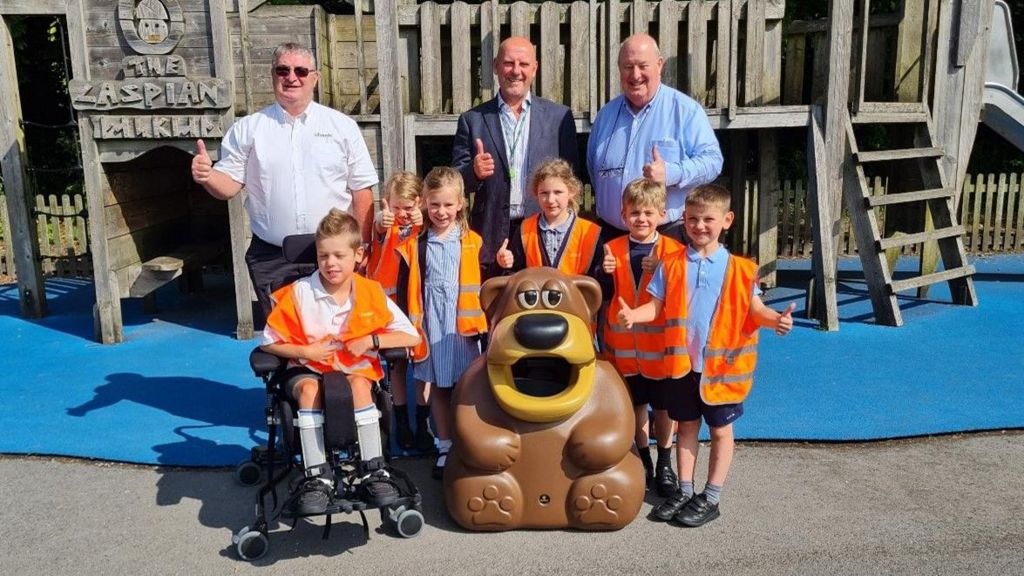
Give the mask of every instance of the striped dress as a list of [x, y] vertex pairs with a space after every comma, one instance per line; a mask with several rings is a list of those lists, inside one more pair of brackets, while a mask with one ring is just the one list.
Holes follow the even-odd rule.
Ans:
[[438, 238], [433, 231], [428, 229], [426, 240], [426, 256], [423, 274], [423, 296], [424, 316], [423, 329], [427, 339], [430, 352], [428, 358], [414, 365], [414, 378], [421, 381], [430, 382], [441, 388], [452, 387], [472, 361], [481, 354], [477, 337], [467, 337], [459, 335], [456, 330], [456, 311], [459, 292], [459, 277], [462, 228], [457, 224], [443, 239]]

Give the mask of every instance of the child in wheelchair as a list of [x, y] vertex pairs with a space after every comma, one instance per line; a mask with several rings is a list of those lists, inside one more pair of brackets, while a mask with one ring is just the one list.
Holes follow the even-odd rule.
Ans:
[[336, 486], [324, 441], [324, 373], [344, 372], [350, 386], [360, 458], [359, 498], [371, 507], [385, 507], [398, 498], [398, 490], [385, 465], [378, 410], [373, 401], [372, 386], [384, 376], [377, 350], [384, 348], [404, 348], [416, 346], [421, 341], [414, 327], [394, 302], [386, 296], [380, 284], [355, 273], [365, 254], [359, 227], [353, 216], [333, 208], [320, 223], [315, 235], [317, 272], [273, 293], [275, 306], [267, 320], [261, 347], [264, 352], [288, 359], [283, 390], [298, 406], [296, 421], [306, 475], [290, 503], [292, 513], [301, 517], [328, 512]]

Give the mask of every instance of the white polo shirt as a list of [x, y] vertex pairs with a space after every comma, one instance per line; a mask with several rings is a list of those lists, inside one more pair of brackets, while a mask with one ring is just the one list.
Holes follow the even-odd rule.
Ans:
[[349, 212], [352, 201], [352, 192], [378, 184], [378, 177], [356, 121], [337, 111], [312, 101], [302, 115], [292, 117], [277, 103], [240, 119], [231, 127], [221, 143], [221, 159], [214, 167], [245, 186], [248, 193], [246, 204], [253, 233], [266, 242], [280, 246], [285, 236], [313, 232], [332, 206]]

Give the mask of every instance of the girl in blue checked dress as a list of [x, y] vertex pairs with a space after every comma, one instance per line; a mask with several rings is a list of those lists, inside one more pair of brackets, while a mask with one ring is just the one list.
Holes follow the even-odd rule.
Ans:
[[423, 198], [429, 222], [425, 236], [419, 239], [418, 254], [411, 261], [423, 266], [422, 272], [410, 275], [421, 278], [420, 286], [414, 286], [409, 297], [409, 314], [414, 323], [419, 315], [429, 351], [426, 358], [414, 365], [415, 380], [433, 384], [430, 396], [430, 407], [436, 428], [435, 435], [438, 440], [438, 457], [433, 470], [433, 477], [440, 479], [452, 442], [451, 395], [454, 386], [470, 363], [480, 355], [479, 337], [488, 329], [480, 303], [480, 272], [479, 253], [482, 242], [481, 237], [469, 229], [461, 174], [449, 167], [436, 167], [425, 177], [423, 187]]

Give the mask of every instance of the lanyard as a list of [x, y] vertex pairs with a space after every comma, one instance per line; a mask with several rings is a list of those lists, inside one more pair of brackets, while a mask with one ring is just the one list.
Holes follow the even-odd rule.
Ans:
[[524, 99], [523, 110], [518, 120], [512, 120], [512, 114], [511, 107], [508, 107], [508, 111], [501, 114], [501, 118], [502, 128], [505, 139], [510, 169], [509, 174], [510, 178], [514, 180], [517, 176], [516, 166], [517, 150], [521, 153], [522, 151], [519, 147], [522, 142], [523, 136], [529, 119], [530, 111], [530, 107]]
[[[652, 112], [653, 99], [640, 113], [642, 117], [635, 130], [633, 128], [633, 122], [630, 120], [630, 129], [620, 166], [616, 168], [609, 167], [607, 163], [607, 157], [609, 148], [611, 148], [610, 143], [604, 149], [600, 165], [601, 167], [598, 173], [601, 176], [621, 176], [624, 171], [627, 159], [646, 121]], [[613, 126], [613, 132], [618, 123], [621, 115], [626, 105], [627, 101], [624, 97], [617, 112]]]

